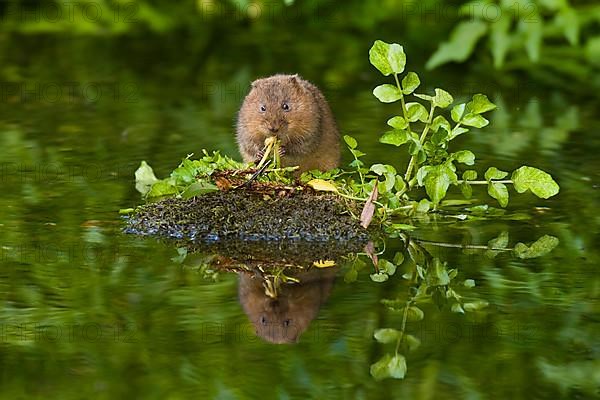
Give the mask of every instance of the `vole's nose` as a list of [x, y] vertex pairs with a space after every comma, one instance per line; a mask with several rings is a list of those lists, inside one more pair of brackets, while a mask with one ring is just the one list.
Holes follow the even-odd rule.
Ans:
[[275, 133], [277, 133], [279, 129], [280, 128], [274, 125], [270, 125], [268, 128], [270, 132]]

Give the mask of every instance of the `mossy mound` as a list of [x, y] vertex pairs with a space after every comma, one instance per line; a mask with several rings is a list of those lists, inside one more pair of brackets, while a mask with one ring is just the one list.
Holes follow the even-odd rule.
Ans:
[[366, 241], [368, 237], [367, 231], [360, 226], [359, 222], [350, 215], [347, 208], [336, 195], [303, 191], [274, 191], [268, 194], [244, 190], [229, 190], [209, 193], [188, 199], [171, 198], [148, 204], [140, 207], [128, 217], [125, 232], [144, 235], [155, 235], [179, 239], [187, 239], [199, 241], [217, 241], [227, 239], [233, 239], [249, 241], [277, 241], [292, 240], [316, 242], [339, 241]]

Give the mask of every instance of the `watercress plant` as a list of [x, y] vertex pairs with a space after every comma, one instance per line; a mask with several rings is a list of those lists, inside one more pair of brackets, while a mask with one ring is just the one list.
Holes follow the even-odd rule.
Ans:
[[482, 115], [497, 108], [484, 94], [475, 94], [469, 102], [456, 104], [451, 94], [437, 87], [432, 95], [415, 93], [422, 82], [414, 71], [405, 73], [406, 57], [402, 45], [376, 40], [369, 52], [370, 63], [385, 76], [393, 76], [393, 83], [380, 84], [373, 91], [374, 96], [383, 103], [399, 103], [399, 114], [390, 118], [386, 123], [391, 129], [382, 134], [379, 141], [390, 146], [407, 148], [410, 158], [404, 173], [398, 173], [392, 165], [374, 164], [368, 170], [359, 158], [365, 154], [358, 150], [357, 140], [347, 135], [343, 138], [355, 159], [351, 165], [355, 167], [361, 182], [353, 187], [365, 196], [373, 190], [374, 183], [369, 182], [368, 172], [377, 179], [378, 191], [383, 197], [379, 202], [386, 206], [388, 212], [393, 211], [410, 200], [409, 194], [415, 187], [424, 187], [431, 203], [420, 201], [420, 212], [438, 208], [451, 186], [458, 187], [466, 199], [471, 199], [474, 185], [486, 185], [488, 194], [499, 202], [501, 207], [507, 207], [509, 199], [508, 185], [512, 185], [518, 193], [530, 191], [538, 197], [546, 199], [558, 193], [559, 187], [548, 173], [529, 166], [522, 166], [511, 173], [492, 167], [488, 168], [483, 179], [478, 180], [478, 171], [465, 168], [475, 164], [475, 153], [466, 149], [451, 151], [449, 145], [452, 140], [474, 128], [483, 128], [490, 122]]

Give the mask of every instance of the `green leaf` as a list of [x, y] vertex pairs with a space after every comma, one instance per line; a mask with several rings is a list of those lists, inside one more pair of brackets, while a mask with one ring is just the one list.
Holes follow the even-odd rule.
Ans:
[[456, 173], [447, 166], [443, 164], [435, 166], [424, 166], [426, 174], [422, 179], [422, 181], [428, 195], [434, 204], [437, 205], [445, 196], [448, 188], [450, 184], [455, 184], [457, 181]]
[[538, 197], [546, 199], [555, 195], [559, 192], [559, 187], [549, 174], [539, 169], [527, 166], [523, 166], [513, 172], [511, 178], [514, 184], [514, 188], [518, 193], [522, 193], [528, 190], [530, 190]]
[[[197, 165], [198, 164], [188, 159], [184, 159], [178, 167], [171, 174], [172, 177], [176, 179], [176, 182], [181, 183], [188, 184], [194, 182], [198, 171]], [[207, 169], [212, 171], [212, 168]]]
[[369, 52], [369, 59], [371, 64], [375, 67], [385, 76], [395, 73], [398, 74], [404, 71], [406, 60], [406, 56], [404, 52], [403, 47], [398, 44], [389, 44], [380, 40], [376, 40], [371, 48]]
[[395, 180], [395, 184], [394, 186], [397, 192], [402, 192], [406, 188], [406, 184], [402, 176], [398, 175], [396, 175]]
[[434, 107], [446, 108], [448, 106], [453, 102], [452, 96], [447, 92], [442, 89], [436, 88], [435, 91], [435, 95], [433, 96], [422, 94], [415, 94], [415, 96], [424, 100], [431, 102]]
[[371, 171], [380, 176], [385, 174], [386, 173], [391, 173], [395, 174], [396, 172], [395, 168], [393, 166], [384, 164], [373, 164], [370, 168]]
[[541, 45], [542, 44], [543, 26], [543, 19], [536, 11], [532, 16], [528, 16], [528, 19], [532, 18], [536, 20], [532, 22], [522, 19], [518, 25], [519, 29], [525, 33], [525, 48], [530, 60], [535, 63], [539, 61]]
[[432, 203], [428, 200], [426, 199], [422, 199], [417, 203], [416, 212], [421, 213], [427, 213], [431, 208]]
[[426, 108], [422, 104], [414, 102], [406, 103], [407, 115], [409, 121], [412, 122], [418, 121], [425, 122], [428, 120], [428, 113]]
[[420, 346], [421, 342], [419, 339], [414, 336], [410, 334], [405, 334], [403, 338], [406, 343], [407, 346], [409, 351], [411, 351], [415, 350]]
[[460, 313], [464, 314], [465, 312], [461, 305], [458, 303], [453, 303], [451, 307], [451, 311], [456, 313]]
[[450, 279], [445, 266], [440, 260], [439, 258], [434, 258], [432, 264], [428, 267], [427, 272], [427, 282], [428, 286], [444, 286], [450, 284]]
[[489, 121], [479, 114], [469, 113], [462, 117], [461, 122], [463, 125], [470, 126], [478, 128], [486, 127], [489, 123]]
[[187, 187], [185, 191], [181, 194], [184, 199], [189, 199], [189, 198], [207, 193], [214, 192], [219, 190], [217, 186], [209, 182], [203, 181], [199, 181], [194, 183]]
[[[350, 152], [355, 156], [353, 157], [359, 158], [367, 154], [357, 149], [350, 149]], [[361, 164], [362, 166], [362, 162], [359, 161]], [[354, 160], [357, 161], [359, 160]]]
[[385, 354], [382, 358], [375, 363], [370, 366], [370, 372], [371, 376], [377, 380], [381, 380], [390, 377], [390, 374], [388, 366], [392, 358], [391, 354]]
[[468, 288], [472, 288], [476, 286], [475, 281], [472, 279], [468, 279], [464, 281], [463, 285]]
[[559, 243], [559, 239], [553, 236], [548, 235], [544, 235], [539, 239], [535, 242], [529, 246], [519, 242], [515, 245], [514, 252], [517, 257], [524, 259], [538, 257], [545, 255], [551, 252]]
[[[393, 259], [394, 264], [400, 266], [404, 261], [404, 254], [401, 252], [396, 252]], [[411, 230], [415, 229], [415, 227], [411, 225], [401, 224], [394, 224], [397, 225], [402, 225], [404, 226], [399, 228], [402, 229], [407, 229], [404, 227], [411, 227], [407, 230]]]
[[470, 199], [472, 196], [472, 188], [470, 184], [464, 182], [459, 185], [461, 192], [466, 199]]
[[404, 356], [400, 354], [396, 354], [390, 361], [388, 365], [389, 372], [391, 377], [397, 379], [404, 379], [407, 369], [406, 360]]
[[488, 181], [493, 180], [502, 179], [508, 176], [508, 172], [503, 171], [498, 169], [494, 167], [489, 167], [491, 168], [488, 168], [484, 175], [485, 179]]
[[459, 162], [468, 165], [473, 165], [475, 160], [475, 156], [471, 151], [467, 150], [462, 150], [452, 154], [455, 160]]
[[579, 34], [580, 24], [578, 16], [576, 11], [572, 8], [568, 7], [564, 7], [556, 16], [555, 21], [558, 26], [562, 27], [564, 36], [569, 42], [570, 46], [576, 46], [579, 42]]
[[379, 259], [378, 263], [378, 267], [380, 271], [385, 273], [390, 276], [395, 274], [396, 269], [396, 265], [395, 265], [389, 261], [384, 259]]
[[399, 74], [403, 72], [405, 68], [406, 60], [406, 56], [402, 46], [395, 43], [389, 44], [388, 54], [387, 56], [389, 64], [391, 68], [394, 73]]
[[396, 129], [404, 130], [408, 127], [408, 123], [404, 117], [400, 116], [395, 116], [391, 118], [387, 121], [388, 125]]
[[384, 282], [388, 280], [389, 279], [389, 275], [385, 273], [381, 272], [377, 272], [379, 273], [370, 274], [370, 278], [375, 282]]
[[[439, 145], [440, 145], [445, 142], [448, 136], [448, 133], [444, 130], [438, 130], [438, 131], [432, 134], [430, 138], [430, 141], [434, 146], [432, 153], [436, 153], [439, 149]], [[428, 146], [427, 144], [426, 142], [426, 146]]]
[[464, 133], [469, 131], [469, 129], [456, 125], [452, 130], [449, 136], [448, 137], [448, 141], [449, 141]]
[[386, 354], [377, 362], [371, 365], [370, 370], [370, 374], [377, 380], [381, 380], [389, 377], [399, 379], [403, 379], [406, 373], [407, 369], [406, 361], [404, 356], [400, 354], [397, 354], [393, 356], [390, 354]]
[[477, 311], [487, 307], [488, 306], [488, 302], [480, 300], [472, 302], [466, 303], [463, 304], [463, 306], [464, 310], [470, 312]]
[[415, 306], [412, 306], [408, 308], [407, 315], [407, 321], [414, 322], [423, 320], [424, 316], [424, 312], [419, 308]]
[[385, 186], [386, 192], [389, 192], [394, 188], [395, 184], [396, 177], [395, 172], [389, 172], [385, 174]]
[[152, 198], [173, 195], [177, 193], [177, 187], [172, 183], [174, 179], [165, 179], [157, 181], [153, 184], [151, 190], [147, 193], [146, 198]]
[[407, 131], [396, 129], [395, 130], [389, 131], [383, 134], [379, 141], [380, 143], [389, 144], [397, 146], [404, 144], [410, 140], [410, 136]]
[[426, 69], [432, 69], [451, 61], [462, 62], [466, 60], [472, 53], [478, 40], [484, 36], [487, 31], [487, 23], [477, 20], [459, 22], [453, 30], [448, 41], [441, 43], [437, 50], [429, 59], [426, 64]]
[[396, 86], [389, 84], [383, 84], [376, 87], [373, 91], [374, 96], [380, 101], [384, 103], [389, 103], [394, 102], [400, 99], [402, 95], [400, 91]]
[[498, 107], [489, 100], [486, 95], [480, 94], [475, 94], [472, 99], [468, 104], [467, 102], [467, 108], [471, 113], [478, 114], [493, 110]]
[[503, 183], [493, 182], [488, 183], [488, 194], [492, 197], [496, 199], [503, 208], [507, 206], [509, 200], [509, 196], [507, 188]]
[[440, 128], [444, 129], [447, 133], [450, 133], [451, 129], [450, 123], [448, 122], [446, 118], [440, 115], [437, 115], [432, 121], [430, 129], [434, 132], [437, 132]]
[[413, 72], [408, 72], [404, 78], [402, 80], [401, 85], [402, 89], [402, 93], [406, 95], [413, 93], [416, 88], [420, 85], [420, 80], [417, 74]]
[[585, 52], [584, 50], [586, 60], [592, 65], [596, 66], [596, 67], [600, 66], [600, 35], [598, 35], [588, 39], [585, 45]]
[[477, 179], [477, 171], [473, 170], [467, 170], [463, 172], [462, 177], [463, 180], [473, 180]]
[[512, 22], [512, 18], [506, 13], [502, 13], [502, 15], [490, 24], [490, 35], [489, 37], [490, 43], [489, 47], [492, 53], [495, 68], [498, 69], [502, 67], [507, 53], [510, 48], [511, 42], [511, 37], [509, 32]]
[[148, 194], [150, 192], [152, 185], [158, 181], [154, 173], [152, 168], [143, 160], [135, 173], [135, 186], [137, 191], [144, 195]]
[[451, 117], [453, 121], [458, 123], [462, 118], [466, 106], [465, 102], [460, 104], [456, 105], [452, 108], [451, 113]]
[[507, 247], [508, 246], [509, 238], [509, 234], [507, 231], [503, 231], [499, 236], [495, 238], [488, 241], [488, 247], [492, 249], [503, 249]]
[[452, 104], [454, 100], [452, 96], [449, 93], [442, 89], [436, 88], [435, 90], [435, 94], [433, 102], [434, 106], [441, 108], [445, 108]]
[[356, 148], [358, 144], [355, 138], [351, 136], [347, 135], [344, 135], [343, 138], [345, 142], [349, 147], [351, 149], [356, 149]]
[[382, 329], [378, 329], [378, 330], [374, 332], [374, 338], [380, 343], [391, 343], [397, 341], [400, 336], [400, 332], [398, 330], [389, 328], [386, 328]]

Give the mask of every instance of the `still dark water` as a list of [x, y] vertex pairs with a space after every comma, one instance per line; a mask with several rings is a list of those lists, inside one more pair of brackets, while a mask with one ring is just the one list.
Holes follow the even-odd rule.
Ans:
[[[259, 37], [233, 40], [209, 48], [185, 38], [93, 39], [2, 37], [0, 128], [1, 191], [0, 196], [0, 392], [4, 398], [188, 398], [249, 399], [258, 398], [407, 399], [598, 398], [600, 387], [600, 277], [598, 273], [600, 233], [600, 121], [599, 104], [520, 81], [514, 86], [496, 85], [492, 76], [464, 76], [460, 68], [421, 75], [428, 92], [443, 86], [459, 98], [483, 91], [499, 106], [487, 129], [467, 135], [456, 146], [474, 150], [480, 175], [490, 164], [510, 171], [525, 163], [549, 171], [561, 186], [560, 195], [546, 201], [512, 192], [508, 214], [525, 213], [530, 219], [463, 222], [443, 216], [415, 223], [414, 237], [442, 243], [483, 245], [503, 232], [508, 232], [510, 246], [551, 234], [561, 241], [551, 254], [539, 258], [522, 260], [505, 253], [490, 259], [484, 252], [464, 252], [458, 248], [431, 246], [427, 249], [459, 271], [459, 279], [474, 279], [477, 285], [464, 294], [490, 303], [484, 311], [462, 315], [425, 304], [425, 319], [407, 326], [407, 332], [420, 339], [422, 345], [407, 357], [408, 370], [405, 380], [374, 381], [368, 369], [389, 348], [373, 340], [373, 331], [385, 327], [399, 327], [402, 317], [380, 305], [381, 298], [404, 298], [407, 288], [399, 273], [383, 284], [370, 281], [368, 269], [361, 270], [356, 281], [346, 284], [342, 268], [318, 314], [296, 345], [274, 345], [257, 338], [238, 300], [238, 275], [201, 270], [192, 256], [182, 260], [174, 244], [122, 234], [118, 210], [140, 204], [132, 174], [143, 159], [163, 178], [188, 154], [207, 148], [238, 157], [232, 128], [237, 110], [252, 78], [279, 72], [297, 72], [321, 86], [330, 102], [342, 132], [356, 137], [368, 159], [405, 165], [406, 159], [376, 142], [395, 106], [378, 104], [370, 90], [384, 81], [368, 63], [367, 52], [374, 38], [355, 38], [350, 33], [333, 44], [310, 35], [304, 38], [270, 37], [277, 45], [265, 46]], [[420, 55], [407, 47], [410, 69], [423, 73]], [[490, 202], [484, 192], [475, 195]]]

